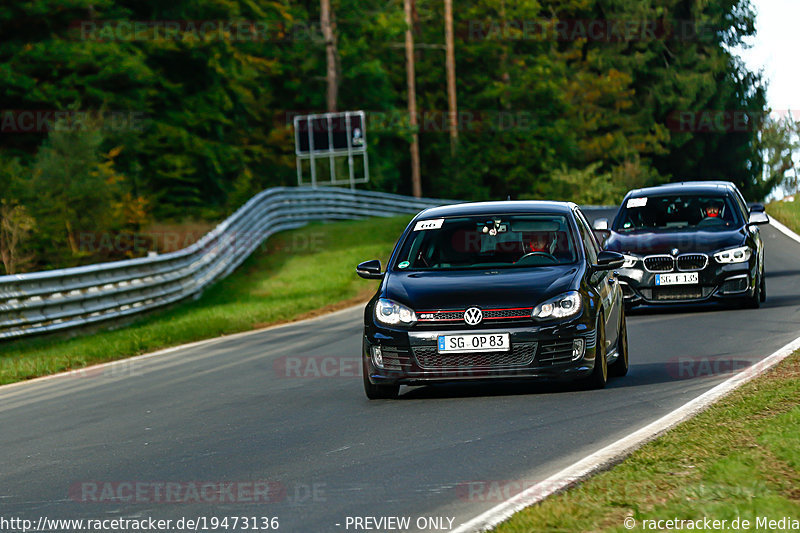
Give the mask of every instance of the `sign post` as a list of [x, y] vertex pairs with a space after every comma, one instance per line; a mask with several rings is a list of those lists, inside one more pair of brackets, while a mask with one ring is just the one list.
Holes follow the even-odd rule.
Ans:
[[[304, 185], [303, 161], [309, 160], [311, 186], [349, 184], [351, 189], [355, 189], [356, 184], [369, 182], [367, 144], [365, 126], [365, 113], [361, 110], [344, 112], [303, 115], [294, 116], [295, 144], [298, 185]], [[317, 176], [316, 160], [325, 158], [329, 160], [329, 180], [319, 180]], [[346, 157], [349, 171], [347, 178], [338, 179], [336, 169], [336, 158]], [[355, 160], [358, 156], [363, 158], [363, 172], [356, 176]]]

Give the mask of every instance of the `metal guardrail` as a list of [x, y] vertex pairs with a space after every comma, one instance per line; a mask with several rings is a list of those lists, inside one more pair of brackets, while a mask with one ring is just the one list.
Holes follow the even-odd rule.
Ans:
[[175, 252], [150, 257], [64, 269], [15, 275], [0, 276], [0, 340], [83, 327], [114, 319], [121, 319], [174, 303], [199, 294], [214, 281], [224, 278], [236, 268], [266, 239], [277, 232], [298, 228], [312, 221], [341, 220], [414, 213], [426, 208], [451, 203], [443, 200], [421, 199], [384, 193], [331, 188], [279, 187], [266, 190], [255, 196], [231, 216], [191, 246]]

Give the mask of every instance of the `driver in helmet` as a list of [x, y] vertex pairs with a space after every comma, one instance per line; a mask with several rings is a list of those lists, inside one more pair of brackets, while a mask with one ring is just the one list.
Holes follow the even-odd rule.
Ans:
[[704, 211], [705, 218], [717, 218], [721, 216], [721, 206], [717, 204], [707, 205]]
[[551, 254], [554, 241], [553, 235], [549, 232], [536, 232], [531, 234], [528, 245], [527, 253], [536, 252], [541, 252]]

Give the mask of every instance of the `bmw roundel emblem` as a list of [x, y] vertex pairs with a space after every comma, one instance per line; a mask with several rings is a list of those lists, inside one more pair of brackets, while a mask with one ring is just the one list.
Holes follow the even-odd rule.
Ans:
[[482, 321], [483, 317], [482, 312], [479, 308], [475, 307], [471, 307], [464, 312], [464, 318], [465, 322], [469, 325], [477, 325]]
[[671, 250], [671, 254], [674, 256], [677, 256], [679, 252], [680, 251], [676, 248], [674, 248]]

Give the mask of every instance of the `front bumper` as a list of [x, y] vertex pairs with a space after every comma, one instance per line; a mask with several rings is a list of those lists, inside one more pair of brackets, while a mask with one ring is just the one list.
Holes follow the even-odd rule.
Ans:
[[712, 258], [704, 269], [697, 271], [699, 284], [659, 286], [656, 283], [656, 276], [661, 273], [679, 273], [675, 270], [656, 273], [646, 270], [640, 261], [634, 268], [622, 268], [618, 270], [618, 276], [625, 303], [631, 305], [643, 304], [654, 305], [677, 303], [691, 303], [740, 298], [752, 295], [756, 284], [756, 263], [753, 258], [749, 262], [734, 264], [718, 264]]
[[[365, 330], [362, 355], [371, 382], [375, 384], [403, 384], [410, 385], [436, 382], [531, 378], [536, 379], [568, 379], [585, 377], [593, 371], [596, 349], [596, 329], [577, 320], [566, 324], [545, 326], [528, 325], [498, 326], [488, 329], [433, 329], [407, 330], [379, 327], [375, 324]], [[484, 334], [510, 333], [511, 350], [504, 352], [452, 354], [438, 354], [437, 335]], [[582, 354], [573, 361], [573, 341], [582, 339], [584, 346]], [[372, 347], [381, 347], [382, 367], [376, 364]]]

